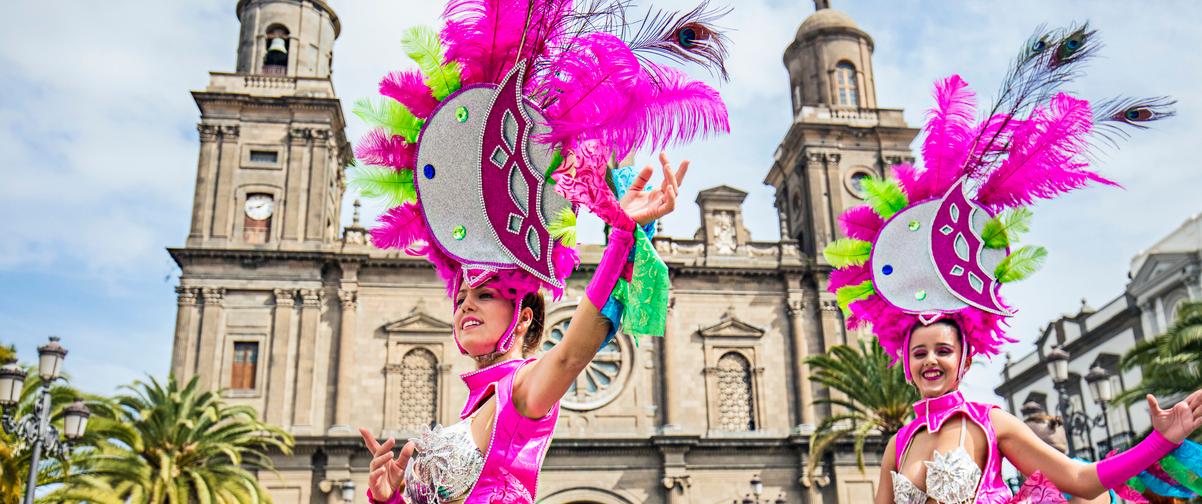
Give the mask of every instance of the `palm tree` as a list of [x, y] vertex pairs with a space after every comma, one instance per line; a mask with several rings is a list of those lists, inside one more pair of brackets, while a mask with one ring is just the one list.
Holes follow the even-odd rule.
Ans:
[[1183, 303], [1178, 309], [1175, 322], [1167, 332], [1155, 338], [1141, 341], [1125, 354], [1119, 364], [1124, 371], [1139, 367], [1142, 371], [1142, 382], [1118, 395], [1114, 402], [1130, 405], [1142, 399], [1148, 394], [1167, 396], [1190, 393], [1202, 387], [1202, 318], [1202, 302]]
[[102, 497], [112, 501], [182, 504], [270, 503], [270, 498], [252, 471], [273, 469], [268, 453], [272, 448], [288, 455], [294, 443], [292, 436], [279, 427], [261, 422], [253, 407], [225, 404], [216, 392], [199, 390], [195, 377], [181, 389], [173, 377], [169, 377], [165, 386], [152, 378], [149, 383], [139, 381], [124, 387], [126, 393], [116, 396], [117, 419], [130, 428], [114, 431], [101, 448], [80, 467], [81, 475], [52, 495], [64, 501], [100, 501]]
[[[57, 456], [44, 452], [38, 465], [37, 487], [68, 483], [79, 474], [74, 465], [85, 460], [95, 451], [96, 443], [115, 427], [119, 428], [113, 420], [113, 404], [104, 398], [81, 393], [60, 381], [50, 388], [50, 423], [61, 433], [63, 429], [63, 410], [77, 398], [82, 398], [91, 412], [87, 430], [82, 437], [72, 442], [65, 457]], [[24, 496], [31, 459], [31, 450], [10, 433], [0, 430], [0, 502], [20, 502]], [[42, 381], [35, 368], [26, 365], [27, 377], [18, 402], [9, 414], [18, 419], [33, 412], [37, 400], [41, 393]]]
[[815, 403], [841, 406], [846, 412], [833, 414], [822, 421], [810, 438], [810, 451], [807, 470], [812, 474], [828, 447], [848, 436], [853, 436], [857, 465], [864, 472], [863, 453], [864, 445], [872, 435], [879, 432], [885, 439], [898, 431], [912, 415], [912, 404], [920, 399], [916, 390], [906, 382], [902, 366], [890, 366], [891, 359], [874, 339], [868, 345], [862, 339], [858, 341], [858, 349], [844, 344], [831, 347], [827, 354], [811, 356], [805, 360], [811, 371], [810, 380], [843, 393], [848, 399], [816, 399]]
[[0, 366], [9, 362], [14, 362], [16, 359], [16, 351], [14, 346], [10, 345], [0, 345]]

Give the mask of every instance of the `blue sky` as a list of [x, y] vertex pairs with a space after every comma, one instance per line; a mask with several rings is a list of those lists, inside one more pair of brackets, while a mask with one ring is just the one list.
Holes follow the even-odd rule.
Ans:
[[[187, 91], [205, 87], [208, 71], [233, 71], [238, 29], [233, 0], [178, 2], [133, 0], [121, 2], [21, 2], [7, 6], [0, 33], [0, 188], [0, 342], [16, 344], [23, 360], [31, 361], [48, 334], [60, 335], [71, 352], [65, 366], [84, 390], [106, 393], [147, 373], [162, 377], [168, 368], [174, 321], [176, 270], [164, 247], [181, 245], [187, 233], [195, 173], [198, 113]], [[1122, 293], [1131, 257], [1202, 208], [1197, 196], [1200, 178], [1192, 152], [1202, 132], [1202, 68], [1195, 53], [1202, 44], [1202, 28], [1187, 20], [1202, 19], [1202, 4], [1181, 0], [1147, 4], [1125, 1], [1006, 2], [947, 2], [907, 0], [832, 2], [849, 14], [874, 38], [878, 104], [905, 109], [910, 125], [920, 126], [933, 80], [958, 72], [985, 98], [993, 92], [1011, 55], [1036, 25], [1091, 20], [1107, 43], [1103, 53], [1075, 88], [1085, 97], [1167, 94], [1177, 97], [1179, 116], [1104, 156], [1098, 170], [1125, 185], [1125, 190], [1091, 189], [1038, 207], [1029, 240], [1052, 250], [1044, 273], [1008, 289], [1007, 296], [1023, 311], [1014, 319], [1012, 334], [1024, 341], [1011, 347], [1016, 356], [1027, 353], [1041, 325], [1065, 312], [1075, 312], [1084, 296], [1095, 307]], [[731, 106], [732, 135], [671, 152], [693, 160], [683, 204], [665, 223], [669, 235], [691, 236], [699, 221], [693, 196], [703, 188], [725, 183], [749, 191], [744, 218], [755, 240], [778, 238], [771, 189], [761, 183], [789, 120], [788, 80], [780, 56], [813, 4], [804, 1], [741, 0], [724, 23], [732, 29], [731, 81], [718, 87]], [[434, 23], [442, 2], [334, 0], [344, 30], [335, 47], [335, 87], [346, 102], [371, 94], [380, 75], [408, 65], [399, 48], [400, 31], [409, 25]], [[1001, 365], [995, 363], [973, 372], [970, 395], [987, 400]], [[356, 139], [364, 128], [352, 117], [349, 135]], [[656, 5], [685, 8], [688, 2], [671, 0]], [[584, 238], [600, 239], [595, 227]]]

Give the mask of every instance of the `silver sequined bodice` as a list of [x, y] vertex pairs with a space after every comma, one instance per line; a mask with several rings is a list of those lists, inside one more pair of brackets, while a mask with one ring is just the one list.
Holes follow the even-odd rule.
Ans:
[[407, 504], [438, 504], [465, 498], [481, 474], [485, 460], [472, 438], [471, 427], [472, 417], [447, 427], [437, 426], [432, 430], [428, 430], [415, 439], [416, 450], [406, 469], [404, 498]]
[[976, 499], [976, 489], [981, 478], [982, 472], [970, 455], [963, 447], [966, 428], [966, 424], [962, 418], [960, 446], [944, 455], [934, 450], [934, 460], [923, 462], [927, 468], [926, 481], [927, 492], [923, 492], [905, 476], [896, 470], [892, 472], [893, 493], [895, 504], [925, 504], [929, 498], [940, 504], [971, 504]]

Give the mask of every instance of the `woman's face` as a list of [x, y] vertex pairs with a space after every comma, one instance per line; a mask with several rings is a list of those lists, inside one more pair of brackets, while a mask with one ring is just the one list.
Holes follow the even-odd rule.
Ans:
[[[514, 314], [515, 302], [500, 295], [498, 290], [486, 283], [480, 287], [470, 288], [464, 285], [456, 295], [453, 322], [460, 345], [472, 356], [480, 356], [495, 352], [498, 342], [512, 323]], [[528, 308], [523, 310], [522, 318], [515, 329], [515, 341], [520, 340], [521, 333], [532, 314]]]
[[912, 332], [908, 352], [910, 373], [916, 387], [923, 398], [936, 397], [951, 392], [958, 386], [959, 366], [961, 359], [962, 347], [957, 329], [947, 324], [938, 323], [927, 326], [920, 326]]

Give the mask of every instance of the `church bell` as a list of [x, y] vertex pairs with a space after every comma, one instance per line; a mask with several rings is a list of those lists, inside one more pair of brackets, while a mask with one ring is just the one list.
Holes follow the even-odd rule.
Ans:
[[277, 52], [287, 54], [287, 46], [285, 40], [282, 38], [275, 38], [271, 40], [268, 48], [268, 52]]

